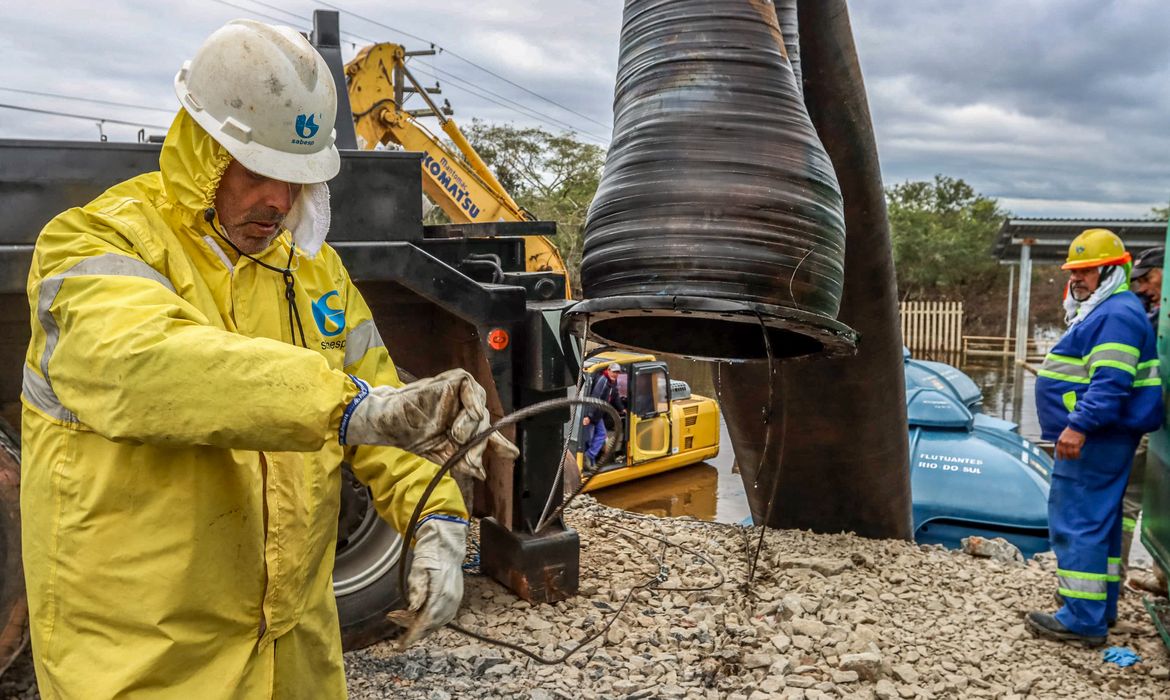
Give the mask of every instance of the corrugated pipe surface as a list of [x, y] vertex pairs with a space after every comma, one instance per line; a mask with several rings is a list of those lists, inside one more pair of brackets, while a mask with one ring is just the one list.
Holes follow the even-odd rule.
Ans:
[[844, 253], [843, 205], [833, 167], [809, 119], [787, 58], [775, 10], [767, 0], [626, 0], [614, 108], [614, 133], [605, 171], [586, 223], [582, 279], [588, 310], [595, 312], [592, 329], [600, 338], [618, 345], [697, 357], [760, 358], [766, 356], [761, 325], [767, 325], [776, 357], [852, 350], [852, 331], [834, 321], [841, 298]]

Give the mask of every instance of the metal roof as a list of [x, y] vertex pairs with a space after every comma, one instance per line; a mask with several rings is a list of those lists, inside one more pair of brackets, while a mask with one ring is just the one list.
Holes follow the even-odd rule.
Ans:
[[1147, 248], [1165, 244], [1167, 235], [1167, 221], [1147, 219], [1071, 219], [1034, 218], [1011, 218], [1003, 221], [991, 254], [1003, 263], [1018, 262], [1022, 244], [1028, 240], [1031, 244], [1031, 258], [1035, 265], [1063, 264], [1067, 256], [1068, 247], [1077, 235], [1087, 228], [1107, 228], [1122, 238], [1128, 250], [1134, 255]]

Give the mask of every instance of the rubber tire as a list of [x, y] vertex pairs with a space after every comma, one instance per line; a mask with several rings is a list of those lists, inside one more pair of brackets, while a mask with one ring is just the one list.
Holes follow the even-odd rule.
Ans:
[[5, 421], [0, 420], [0, 499], [0, 674], [4, 673], [28, 643], [28, 612], [21, 554], [20, 503], [20, 465], [16, 434]]
[[399, 583], [399, 562], [371, 584], [351, 594], [336, 597], [343, 647], [345, 651], [361, 649], [401, 634], [401, 628], [386, 618], [387, 613], [402, 608], [403, 599]]

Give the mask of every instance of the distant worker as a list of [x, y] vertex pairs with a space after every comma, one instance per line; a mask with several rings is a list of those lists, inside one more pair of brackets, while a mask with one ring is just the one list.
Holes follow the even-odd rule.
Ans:
[[[28, 281], [33, 331], [24, 369], [21, 508], [24, 558], [34, 661], [42, 698], [342, 698], [347, 694], [332, 581], [343, 460], [369, 488], [381, 515], [402, 533], [419, 495], [442, 461], [489, 423], [484, 391], [461, 369], [403, 387], [365, 302], [324, 237], [329, 227], [328, 181], [341, 167], [334, 141], [337, 90], [325, 61], [295, 30], [237, 19], [212, 34], [174, 80], [181, 105], [160, 151], [159, 169], [118, 184], [87, 205], [61, 213], [40, 232]], [[409, 598], [418, 615], [405, 637], [412, 640], [450, 621], [461, 600], [467, 511], [454, 481], [445, 477], [425, 505], [409, 577]], [[478, 447], [459, 468], [482, 473], [484, 456]], [[501, 439], [490, 449], [514, 457], [515, 448]]]
[[585, 461], [585, 468], [590, 471], [595, 467], [606, 441], [607, 433], [604, 420], [599, 420], [592, 423], [590, 432], [591, 436], [584, 453]]
[[[1148, 452], [1148, 439], [1143, 438], [1136, 454], [1123, 501], [1122, 579], [1129, 587], [1148, 591], [1161, 595], [1167, 595], [1166, 575], [1157, 564], [1153, 564], [1153, 572], [1139, 570], [1129, 571], [1127, 564], [1144, 496], [1144, 486]], [[1136, 256], [1130, 276], [1131, 287], [1144, 304], [1156, 338], [1158, 329], [1164, 260], [1164, 247], [1158, 246], [1143, 251]]]
[[1118, 236], [1105, 229], [1087, 229], [1072, 241], [1064, 268], [1070, 272], [1065, 306], [1068, 329], [1045, 359], [1036, 382], [1037, 411], [1044, 439], [1055, 441], [1055, 464], [1052, 475], [1049, 502], [1050, 541], [1057, 558], [1058, 593], [1063, 604], [1054, 615], [1033, 610], [1026, 615], [1026, 626], [1039, 637], [1094, 646], [1105, 642], [1108, 625], [1116, 619], [1122, 530], [1121, 503], [1136, 448], [1143, 434], [1159, 428], [1162, 417], [1162, 402], [1155, 339], [1140, 302], [1129, 289], [1130, 257]]
[[1162, 284], [1164, 260], [1164, 247], [1159, 246], [1145, 250], [1135, 258], [1130, 278], [1132, 289], [1142, 301], [1156, 333], [1162, 290]]

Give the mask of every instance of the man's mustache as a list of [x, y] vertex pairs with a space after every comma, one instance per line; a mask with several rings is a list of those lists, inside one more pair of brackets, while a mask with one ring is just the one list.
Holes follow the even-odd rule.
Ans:
[[243, 225], [253, 223], [264, 225], [278, 225], [282, 224], [286, 216], [277, 210], [268, 208], [257, 210], [251, 210], [244, 215], [237, 225]]

